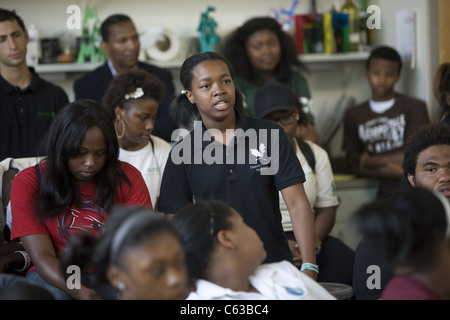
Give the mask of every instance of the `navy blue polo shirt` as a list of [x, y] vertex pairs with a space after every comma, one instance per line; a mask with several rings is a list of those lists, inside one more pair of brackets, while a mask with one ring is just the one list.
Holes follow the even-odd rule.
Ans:
[[29, 68], [32, 73], [32, 78], [28, 87], [22, 90], [20, 88], [13, 86], [0, 76], [0, 161], [8, 157], [17, 158], [37, 156], [36, 152], [36, 148], [56, 114], [69, 102], [68, 97], [64, 90], [60, 87], [40, 78], [36, 73], [33, 68]]
[[255, 229], [263, 242], [267, 253], [266, 263], [284, 260], [293, 261], [282, 227], [278, 191], [295, 184], [305, 182], [305, 176], [291, 143], [282, 128], [275, 122], [244, 116], [237, 112], [237, 129], [232, 142], [227, 146], [213, 140], [201, 122], [196, 122], [194, 129], [173, 147], [164, 170], [159, 199], [159, 211], [166, 213], [174, 213], [185, 205], [195, 200], [223, 200], [241, 214], [246, 224]]

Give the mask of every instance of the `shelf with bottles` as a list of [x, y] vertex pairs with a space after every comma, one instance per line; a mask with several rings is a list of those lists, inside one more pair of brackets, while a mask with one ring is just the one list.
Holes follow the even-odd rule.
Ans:
[[[58, 63], [38, 64], [34, 66], [37, 73], [74, 73], [81, 72], [79, 73], [87, 72], [91, 71], [100, 66], [105, 62], [100, 62], [90, 63], [88, 62], [84, 63], [70, 62], [68, 63]], [[162, 62], [152, 61], [147, 61], [148, 63], [164, 68], [172, 69], [181, 67], [182, 61], [180, 60], [175, 60], [171, 61]]]
[[345, 61], [358, 60], [367, 58], [367, 52], [374, 42], [372, 29], [368, 27], [367, 22], [368, 17], [366, 0], [359, 0], [359, 8], [355, 5], [353, 0], [346, 0], [338, 12], [333, 8], [329, 11], [319, 13], [316, 10], [315, 0], [311, 0], [311, 7], [308, 13], [295, 15], [293, 35], [298, 51], [302, 55], [311, 54], [311, 62], [329, 61], [334, 59], [338, 61]]
[[299, 55], [300, 60], [304, 63], [316, 63], [339, 62], [344, 62], [365, 61], [369, 56], [369, 51], [354, 51], [356, 52], [334, 53], [330, 54], [322, 53], [311, 53], [303, 54]]
[[37, 73], [56, 73], [77, 72], [87, 72], [92, 70], [101, 65], [101, 63], [78, 63], [75, 62], [71, 63], [50, 63], [38, 64], [34, 66]]
[[[315, 63], [342, 62], [364, 61], [369, 57], [369, 52], [363, 51], [356, 51], [358, 52], [335, 53], [331, 54], [319, 53], [311, 53], [298, 55], [300, 59], [304, 64]], [[71, 63], [57, 63], [39, 64], [34, 66], [36, 72], [41, 73], [82, 73], [91, 71], [103, 64], [105, 62], [88, 63], [90, 62], [82, 63], [73, 62]], [[164, 62], [156, 61], [147, 61], [147, 62], [160, 67], [170, 69], [176, 69], [181, 67], [183, 61], [178, 59]]]

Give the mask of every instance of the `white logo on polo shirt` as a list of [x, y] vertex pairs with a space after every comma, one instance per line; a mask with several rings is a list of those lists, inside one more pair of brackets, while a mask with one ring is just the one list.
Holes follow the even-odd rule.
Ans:
[[[279, 168], [279, 129], [268, 129], [262, 128], [258, 130], [250, 128], [245, 131], [241, 129], [227, 129], [226, 134], [232, 136], [246, 137], [248, 144], [238, 144], [236, 148], [237, 152], [237, 161], [235, 164], [245, 164], [247, 158], [250, 162], [250, 169], [258, 171], [263, 175], [273, 175], [277, 173]], [[221, 141], [215, 141], [209, 144], [204, 148], [202, 142], [212, 142], [212, 137], [220, 137], [222, 133], [217, 129], [208, 129], [203, 132], [201, 121], [194, 121], [194, 127], [193, 134], [187, 134], [177, 143], [172, 148], [170, 157], [175, 165], [184, 164], [224, 164], [224, 149]], [[266, 155], [267, 145], [260, 141], [265, 141], [267, 144], [269, 134], [271, 138], [270, 148], [271, 154], [270, 158]], [[176, 129], [172, 135], [172, 139], [180, 136]], [[248, 150], [255, 158], [255, 160], [248, 158]], [[258, 145], [258, 139], [260, 143], [257, 149], [249, 147]], [[226, 164], [233, 164], [228, 161], [228, 154]]]

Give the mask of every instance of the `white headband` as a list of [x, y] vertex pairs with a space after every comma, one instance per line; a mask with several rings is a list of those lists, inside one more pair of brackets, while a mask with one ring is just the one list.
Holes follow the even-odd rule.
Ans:
[[152, 216], [148, 212], [144, 211], [134, 213], [134, 214], [121, 224], [121, 225], [116, 231], [111, 243], [110, 252], [110, 262], [113, 262], [117, 260], [118, 252], [119, 254], [119, 249], [122, 244], [127, 236], [129, 235], [131, 230], [136, 226], [142, 224], [142, 222]]
[[134, 99], [136, 99], [142, 97], [144, 94], [143, 89], [139, 87], [133, 92], [125, 95], [125, 100]]

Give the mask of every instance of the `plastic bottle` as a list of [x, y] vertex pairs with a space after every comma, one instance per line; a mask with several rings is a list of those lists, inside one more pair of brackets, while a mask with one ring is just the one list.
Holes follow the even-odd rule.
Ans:
[[35, 66], [39, 63], [40, 53], [40, 43], [39, 34], [38, 30], [34, 24], [31, 24], [29, 28], [27, 29], [29, 38], [29, 42], [27, 46], [27, 56], [26, 54], [27, 65], [31, 66]]
[[351, 0], [346, 0], [346, 1], [342, 7], [340, 12], [347, 13], [348, 13], [349, 17], [349, 33], [350, 51], [358, 51], [359, 49], [360, 38], [359, 27], [359, 16], [358, 9], [355, 5]]
[[360, 0], [359, 15], [359, 21], [360, 43], [360, 49], [361, 51], [365, 51], [369, 50], [373, 42], [373, 30], [369, 29], [367, 26], [367, 22], [369, 15], [367, 12], [367, 1], [365, 0]]
[[310, 13], [317, 13], [317, 9], [316, 0], [310, 0]]

